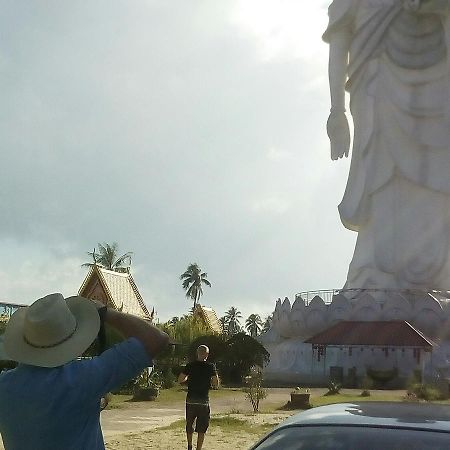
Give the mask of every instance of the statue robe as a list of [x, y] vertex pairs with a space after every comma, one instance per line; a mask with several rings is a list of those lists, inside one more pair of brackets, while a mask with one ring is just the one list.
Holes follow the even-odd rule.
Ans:
[[391, 288], [450, 289], [450, 266], [449, 249], [450, 227], [450, 92], [448, 56], [447, 17], [436, 14], [417, 14], [405, 11], [400, 0], [334, 0], [329, 9], [330, 22], [323, 39], [331, 42], [334, 34], [346, 30], [352, 37], [349, 53], [347, 90], [350, 94], [350, 107], [354, 125], [352, 160], [347, 186], [339, 210], [344, 226], [359, 233], [346, 284], [346, 288]]

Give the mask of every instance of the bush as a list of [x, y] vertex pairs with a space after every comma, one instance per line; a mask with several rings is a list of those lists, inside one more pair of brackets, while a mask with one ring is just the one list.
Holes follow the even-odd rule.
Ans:
[[259, 405], [260, 401], [267, 397], [267, 390], [262, 387], [263, 376], [262, 375], [262, 370], [255, 367], [251, 369], [250, 375], [245, 378], [246, 387], [244, 387], [242, 391], [246, 393], [246, 397], [252, 405], [254, 413], [259, 412]]
[[420, 383], [417, 383], [410, 386], [408, 390], [408, 395], [414, 394], [418, 399], [422, 399], [428, 401], [440, 400], [443, 399], [442, 393], [440, 391], [437, 387], [433, 385]]
[[171, 368], [169, 367], [161, 371], [159, 378], [162, 390], [163, 389], [168, 389], [172, 388], [175, 384], [176, 380], [176, 378]]
[[380, 370], [372, 368], [367, 368], [367, 376], [380, 386], [384, 386], [384, 385], [398, 377], [398, 369], [396, 368], [385, 370]]
[[335, 395], [339, 394], [341, 387], [342, 387], [341, 384], [331, 380], [328, 384], [328, 392], [325, 394], [323, 395], [327, 396], [331, 395]]
[[370, 397], [371, 395], [370, 391], [368, 390], [363, 390], [360, 395], [362, 397]]
[[225, 381], [233, 383], [242, 383], [244, 377], [250, 373], [250, 369], [254, 366], [262, 367], [268, 363], [270, 355], [264, 347], [257, 341], [244, 333], [237, 333], [226, 341], [226, 350], [223, 359], [217, 362], [218, 369]]
[[374, 385], [374, 381], [369, 377], [367, 375], [361, 380], [360, 385], [360, 387], [364, 390], [368, 390], [373, 389]]

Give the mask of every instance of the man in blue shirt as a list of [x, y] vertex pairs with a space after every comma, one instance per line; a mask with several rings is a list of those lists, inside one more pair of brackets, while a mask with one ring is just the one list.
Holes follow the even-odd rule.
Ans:
[[[100, 399], [108, 392], [115, 389], [136, 376], [145, 368], [152, 365], [152, 357], [165, 348], [168, 342], [168, 336], [142, 319], [106, 308], [103, 304], [79, 297], [71, 297], [65, 300], [61, 294], [52, 294], [34, 302], [31, 306], [17, 310], [11, 318], [4, 333], [4, 348], [9, 357], [19, 363], [18, 367], [0, 375], [0, 430], [6, 450], [105, 450], [100, 423]], [[118, 331], [127, 339], [90, 360], [76, 360], [89, 346], [98, 334], [102, 320]]]

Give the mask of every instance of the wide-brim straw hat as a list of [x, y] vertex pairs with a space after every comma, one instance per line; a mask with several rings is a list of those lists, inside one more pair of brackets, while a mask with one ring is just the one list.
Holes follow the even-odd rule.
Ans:
[[75, 296], [65, 299], [61, 294], [57, 293], [48, 295], [35, 301], [32, 305], [18, 309], [10, 318], [3, 336], [5, 352], [11, 360], [26, 364], [42, 367], [55, 367], [60, 366], [74, 359], [82, 354], [96, 338], [100, 327], [100, 319], [95, 305], [90, 301], [82, 297]]

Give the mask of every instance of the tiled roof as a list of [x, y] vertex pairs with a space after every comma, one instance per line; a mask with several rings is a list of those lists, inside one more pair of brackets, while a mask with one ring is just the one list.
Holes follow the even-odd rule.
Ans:
[[197, 304], [196, 309], [200, 315], [201, 315], [204, 320], [206, 324], [213, 332], [217, 333], [221, 333], [223, 332], [222, 327], [220, 323], [214, 310], [211, 308], [206, 307], [199, 304]]
[[435, 344], [432, 340], [428, 338], [406, 321], [376, 321], [372, 322], [348, 321], [342, 321], [305, 341], [305, 342], [318, 345], [339, 346], [364, 345], [382, 347], [411, 347], [432, 348]]
[[92, 276], [97, 275], [111, 303], [120, 311], [142, 317], [146, 318], [150, 318], [149, 312], [130, 273], [125, 273], [108, 270], [95, 265], [88, 274], [84, 282], [79, 291], [80, 295], [88, 283]]

